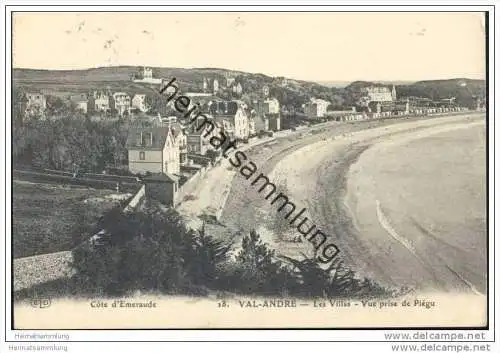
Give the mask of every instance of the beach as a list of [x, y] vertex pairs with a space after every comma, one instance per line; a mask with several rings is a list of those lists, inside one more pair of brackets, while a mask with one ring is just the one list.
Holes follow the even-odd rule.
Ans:
[[[339, 125], [303, 139], [261, 148], [252, 155], [261, 172], [266, 173], [277, 186], [286, 189], [288, 197], [297, 205], [297, 209], [306, 208], [308, 218], [335, 240], [341, 252], [339, 256], [361, 275], [371, 278], [386, 286], [397, 288], [407, 287], [419, 290], [460, 291], [486, 293], [486, 258], [485, 121], [484, 114], [471, 113], [466, 115], [448, 116], [417, 120], [405, 120], [377, 125], [349, 124]], [[281, 238], [277, 231], [280, 216], [275, 208], [240, 177], [235, 177], [222, 216], [228, 234], [255, 228], [266, 243], [284, 255], [299, 257], [312, 255], [312, 246], [307, 242], [292, 242], [293, 234]]]
[[438, 126], [413, 133], [401, 133], [367, 149], [349, 170], [347, 201], [356, 228], [369, 246], [372, 255], [394, 284], [412, 286], [421, 289], [434, 289], [446, 291], [462, 290], [486, 294], [486, 274], [486, 168], [485, 151], [486, 145], [485, 126], [483, 122], [460, 122]]

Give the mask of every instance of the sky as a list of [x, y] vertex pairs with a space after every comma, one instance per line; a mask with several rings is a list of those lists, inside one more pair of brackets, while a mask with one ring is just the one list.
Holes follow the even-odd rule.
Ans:
[[397, 80], [420, 80], [464, 77], [478, 79], [485, 79], [485, 48], [484, 17], [483, 13], [447, 13], [411, 12], [400, 13], [336, 12], [273, 12], [224, 12], [85, 13], [81, 12], [37, 13], [26, 12], [13, 14], [13, 66], [17, 68], [58, 69], [81, 69], [108, 66], [129, 65], [163, 67], [216, 67], [314, 81]]

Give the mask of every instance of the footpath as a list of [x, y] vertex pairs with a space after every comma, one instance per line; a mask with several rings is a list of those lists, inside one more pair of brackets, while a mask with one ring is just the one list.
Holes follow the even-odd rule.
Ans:
[[[197, 229], [202, 225], [203, 221], [199, 216], [205, 215], [218, 221], [223, 211], [229, 196], [234, 177], [237, 171], [232, 167], [227, 159], [222, 158], [217, 164], [207, 171], [196, 186], [192, 193], [196, 197], [188, 200], [183, 200], [177, 208], [189, 227]], [[72, 275], [69, 264], [72, 259], [71, 250], [59, 252], [14, 259], [12, 271], [14, 275], [12, 279], [14, 292], [40, 284]], [[276, 132], [272, 137], [256, 138], [249, 143], [238, 146], [237, 151], [247, 151], [253, 148], [278, 143], [280, 139], [296, 139], [300, 141], [300, 137], [314, 133], [325, 128], [332, 127], [352, 122], [342, 122], [331, 121], [306, 127], [300, 127], [293, 131], [288, 130]], [[461, 113], [448, 113], [434, 114], [426, 118], [448, 115], [457, 115]], [[468, 111], [461, 114], [472, 113]], [[353, 122], [351, 123], [360, 123], [361, 121]], [[376, 120], [386, 120], [384, 119], [372, 119]]]
[[[197, 197], [187, 200], [182, 200], [177, 209], [177, 210], [184, 218], [188, 227], [195, 229], [199, 229], [204, 221], [198, 217], [204, 215], [214, 220], [214, 222], [219, 221], [231, 189], [232, 181], [237, 171], [230, 163], [228, 159], [222, 158], [212, 168], [208, 170], [198, 184], [193, 193]], [[274, 133], [272, 137], [255, 138], [248, 143], [237, 147], [237, 151], [247, 151], [255, 147], [273, 143], [278, 139], [296, 136], [317, 127], [321, 127], [325, 124], [318, 124], [311, 128], [302, 127], [294, 131], [287, 130]], [[330, 122], [326, 124], [335, 124], [335, 122]]]

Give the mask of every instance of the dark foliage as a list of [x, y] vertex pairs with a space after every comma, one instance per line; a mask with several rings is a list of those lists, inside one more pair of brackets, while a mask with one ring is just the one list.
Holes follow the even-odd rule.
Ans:
[[53, 120], [25, 119], [22, 124], [18, 123], [16, 128], [12, 132], [12, 147], [13, 165], [27, 165], [52, 169], [102, 172], [108, 166], [120, 166], [126, 163], [127, 154], [125, 146], [127, 135], [127, 127], [123, 121], [92, 121], [82, 116], [68, 114]]
[[113, 239], [109, 244], [95, 248], [85, 245], [75, 249], [73, 266], [77, 273], [77, 281], [93, 292], [97, 291], [110, 295], [122, 295], [135, 290], [182, 294], [207, 294], [210, 290], [273, 296], [322, 297], [346, 297], [374, 295], [388, 295], [387, 290], [365, 279], [357, 279], [354, 272], [348, 269], [339, 262], [332, 263], [326, 270], [313, 260], [307, 259], [301, 261], [289, 258], [280, 259], [260, 238], [254, 230], [242, 238], [241, 248], [234, 258], [228, 255], [233, 245], [207, 234], [204, 225], [198, 232], [187, 230], [178, 214], [172, 210], [165, 211], [161, 206], [152, 205], [144, 211], [125, 216], [111, 212], [100, 225], [105, 227]]

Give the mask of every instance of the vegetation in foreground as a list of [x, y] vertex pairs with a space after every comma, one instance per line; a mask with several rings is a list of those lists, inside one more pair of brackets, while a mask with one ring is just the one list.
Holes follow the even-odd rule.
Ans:
[[82, 246], [73, 251], [73, 264], [76, 274], [72, 281], [89, 293], [97, 293], [107, 296], [125, 296], [138, 291], [182, 295], [206, 295], [213, 293], [230, 292], [240, 294], [274, 296], [315, 297], [349, 297], [388, 296], [396, 294], [367, 279], [358, 278], [354, 272], [343, 265], [340, 260], [334, 261], [328, 269], [321, 268], [314, 260], [306, 259], [301, 261], [288, 258], [280, 258], [262, 242], [258, 234], [252, 230], [242, 240], [241, 248], [234, 257], [230, 253], [233, 244], [229, 244], [208, 234], [204, 228], [198, 231], [187, 230], [176, 210], [171, 210], [166, 213], [156, 205], [149, 205], [144, 211], [120, 217], [114, 222], [110, 222], [108, 231], [112, 234], [109, 244], [100, 247]]
[[120, 205], [117, 201], [103, 199], [112, 192], [104, 190], [93, 190], [85, 188], [73, 188], [13, 182], [12, 187], [13, 198], [12, 209], [13, 214], [12, 223], [13, 257], [17, 258], [60, 251], [70, 250], [82, 242], [91, 234], [102, 214]]

